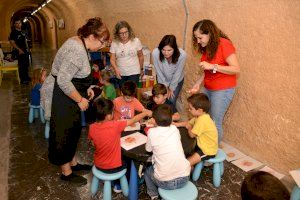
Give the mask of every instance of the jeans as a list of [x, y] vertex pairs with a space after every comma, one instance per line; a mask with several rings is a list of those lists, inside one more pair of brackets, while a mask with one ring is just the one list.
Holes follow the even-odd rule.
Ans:
[[144, 176], [147, 188], [147, 192], [149, 196], [154, 197], [159, 195], [157, 186], [158, 187], [164, 189], [171, 190], [181, 188], [189, 181], [189, 176], [184, 177], [180, 177], [172, 180], [166, 181], [161, 181], [157, 180], [154, 176], [154, 170], [153, 166], [151, 166], [147, 168], [144, 174]]
[[209, 90], [205, 88], [204, 88], [202, 92], [206, 94], [208, 97], [210, 101], [211, 105], [210, 111], [210, 115], [215, 123], [218, 131], [218, 143], [220, 143], [222, 139], [223, 135], [223, 130], [222, 125], [225, 114], [233, 98], [233, 96], [235, 92], [235, 88], [233, 88], [222, 90]]
[[173, 94], [174, 96], [169, 99], [173, 104], [176, 108], [176, 102], [180, 92], [183, 86], [184, 80], [183, 78], [183, 80], [179, 82], [177, 86], [173, 92]]

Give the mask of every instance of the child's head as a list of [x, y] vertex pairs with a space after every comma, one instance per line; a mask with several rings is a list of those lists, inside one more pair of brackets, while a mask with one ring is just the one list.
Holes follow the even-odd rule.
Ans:
[[262, 171], [256, 171], [247, 175], [244, 179], [243, 184], [242, 182], [241, 192], [242, 200], [288, 200], [290, 199], [290, 195], [288, 190], [287, 189], [280, 180], [275, 177], [269, 173]]
[[37, 68], [33, 70], [32, 83], [33, 88], [35, 85], [39, 83], [41, 84], [45, 81], [47, 74], [47, 70], [43, 68]]
[[153, 111], [152, 116], [155, 121], [155, 123], [159, 126], [164, 126], [162, 127], [170, 126], [172, 122], [172, 110], [170, 106], [165, 104], [161, 104], [154, 107]]
[[107, 99], [101, 98], [99, 98], [99, 99], [95, 101], [93, 106], [95, 107], [96, 111], [96, 120], [98, 121], [102, 121], [108, 118], [108, 120], [111, 120], [113, 117], [113, 111], [114, 105], [112, 101]]
[[162, 104], [166, 101], [167, 97], [167, 88], [164, 84], [158, 83], [153, 86], [152, 93], [153, 99], [154, 101], [157, 105]]
[[199, 113], [199, 112], [203, 113], [202, 112], [208, 113], [210, 108], [210, 103], [208, 98], [204, 93], [200, 93], [198, 94], [194, 94], [190, 96], [187, 100], [189, 105], [189, 110], [193, 116], [197, 116]]
[[121, 90], [124, 100], [127, 102], [131, 102], [134, 97], [135, 97], [136, 91], [137, 86], [136, 85], [133, 81], [127, 81], [121, 86]]
[[108, 71], [104, 70], [101, 71], [100, 83], [104, 84], [105, 83], [109, 83], [110, 81], [110, 73]]

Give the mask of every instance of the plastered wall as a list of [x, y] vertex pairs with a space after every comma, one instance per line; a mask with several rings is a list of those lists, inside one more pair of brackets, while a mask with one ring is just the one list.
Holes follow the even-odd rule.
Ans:
[[[112, 0], [108, 1], [90, 0], [69, 1], [65, 0], [57, 1], [53, 0], [52, 9], [55, 20], [61, 18], [65, 19], [65, 29], [57, 29], [57, 38], [59, 46], [69, 37], [75, 34], [78, 27], [88, 18], [95, 16], [101, 16], [111, 31], [118, 20], [126, 20], [131, 24], [136, 34], [146, 46], [152, 49], [157, 46], [163, 35], [173, 33], [177, 38], [179, 46], [185, 45], [188, 56], [185, 71], [185, 78], [184, 90], [192, 85], [201, 73], [197, 66], [199, 55], [193, 55], [191, 47], [191, 30], [195, 22], [204, 18], [212, 19], [230, 38], [236, 47], [238, 59], [241, 67], [241, 72], [236, 94], [224, 121], [224, 140], [247, 154], [268, 165], [278, 171], [287, 174], [289, 170], [295, 169], [300, 167], [300, 89], [299, 55], [300, 15], [300, 0], [261, 0], [257, 1], [247, 0], [190, 0], [186, 1], [188, 13], [186, 41], [183, 45], [186, 15], [182, 0], [141, 0], [137, 1], [131, 0]], [[0, 30], [0, 38], [5, 38], [5, 31]], [[187, 95], [184, 91], [182, 97], [184, 104]], [[4, 16], [1, 12], [0, 19]]]

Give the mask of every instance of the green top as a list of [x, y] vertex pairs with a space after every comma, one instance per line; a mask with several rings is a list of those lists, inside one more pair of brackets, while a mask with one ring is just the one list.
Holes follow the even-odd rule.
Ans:
[[107, 99], [112, 100], [116, 98], [116, 91], [113, 85], [111, 84], [108, 85], [103, 87], [103, 89], [102, 96]]

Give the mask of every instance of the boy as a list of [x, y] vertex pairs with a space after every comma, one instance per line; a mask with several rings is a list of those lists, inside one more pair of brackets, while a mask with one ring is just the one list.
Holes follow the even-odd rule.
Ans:
[[135, 111], [142, 112], [146, 110], [142, 104], [135, 98], [136, 90], [136, 84], [132, 81], [126, 81], [121, 87], [122, 96], [118, 97], [113, 101], [114, 103], [114, 120], [123, 119], [130, 119], [134, 117]]
[[153, 100], [155, 104], [155, 105], [151, 106], [154, 107], [156, 105], [165, 104], [171, 106], [172, 110], [172, 120], [174, 121], [178, 121], [180, 118], [180, 116], [175, 106], [171, 101], [169, 101], [167, 92], [167, 87], [163, 84], [157, 83], [159, 84], [155, 84], [152, 90], [152, 94]]
[[102, 93], [102, 95], [101, 96], [105, 98], [110, 100], [114, 100], [116, 97], [116, 91], [113, 85], [109, 82], [110, 78], [110, 75], [108, 71], [102, 70], [104, 71], [101, 71], [100, 83], [103, 84]]
[[147, 192], [152, 199], [158, 198], [158, 191], [157, 187], [165, 189], [177, 189], [182, 187], [189, 181], [190, 169], [190, 165], [188, 161], [185, 157], [181, 141], [180, 133], [176, 126], [172, 125], [172, 112], [170, 106], [162, 104], [163, 105], [157, 105], [153, 110], [152, 119], [153, 123], [156, 127], [149, 129], [148, 133], [148, 137], [146, 145], [146, 151], [153, 152], [152, 159], [152, 164], [154, 165], [147, 168], [144, 175], [147, 187]]
[[288, 200], [290, 199], [290, 195], [288, 190], [287, 189], [279, 179], [268, 173], [263, 171], [257, 171], [253, 172], [250, 172], [244, 179], [241, 189], [241, 194], [242, 200]]
[[189, 111], [194, 118], [187, 122], [173, 123], [177, 126], [184, 126], [188, 129], [188, 133], [191, 138], [196, 138], [197, 142], [195, 149], [195, 153], [188, 158], [189, 161], [192, 167], [193, 166], [201, 161], [207, 160], [214, 157], [217, 153], [218, 147], [218, 135], [217, 130], [215, 124], [209, 115], [208, 112], [210, 108], [210, 103], [208, 98], [205, 94], [202, 93], [198, 94], [194, 94], [187, 99], [189, 108]]
[[121, 120], [117, 121], [113, 120], [113, 108], [114, 106], [112, 101], [103, 98], [99, 98], [95, 103], [96, 113], [96, 122], [90, 125], [89, 134], [89, 138], [93, 143], [95, 147], [94, 160], [94, 165], [100, 170], [106, 173], [114, 173], [123, 170], [126, 166], [122, 161], [121, 156], [121, 152], [120, 137], [122, 132], [126, 126], [131, 125], [152, 113], [144, 112], [139, 114], [135, 116], [131, 119], [125, 120]]

